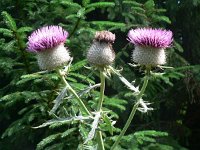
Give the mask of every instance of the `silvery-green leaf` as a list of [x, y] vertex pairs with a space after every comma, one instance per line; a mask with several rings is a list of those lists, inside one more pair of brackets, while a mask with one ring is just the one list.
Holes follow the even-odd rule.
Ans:
[[99, 120], [101, 116], [100, 112], [96, 112], [95, 115], [94, 120], [92, 124], [92, 128], [89, 133], [87, 138], [84, 143], [86, 143], [94, 138], [95, 132], [98, 126]]
[[147, 106], [149, 105], [152, 104], [146, 101], [142, 101], [144, 100], [142, 99], [139, 100], [140, 107], [138, 107], [138, 110], [144, 113], [148, 112], [149, 110], [153, 110], [153, 108]]
[[115, 73], [124, 84], [131, 90], [135, 92], [139, 92], [139, 87], [136, 87], [133, 85], [125, 78], [116, 70], [112, 67], [110, 65], [110, 69], [111, 69], [113, 73]]
[[[80, 97], [83, 96], [83, 95], [88, 93], [93, 89], [99, 87], [100, 87], [100, 83], [98, 84], [97, 84], [90, 86], [78, 93], [79, 98]], [[71, 95], [70, 94], [69, 99], [73, 97], [73, 95]]]
[[67, 92], [67, 85], [60, 93], [56, 98], [54, 101], [55, 104], [54, 105], [50, 112], [50, 114], [55, 113], [57, 109], [60, 105], [61, 104], [63, 99], [65, 96]]
[[55, 123], [65, 123], [73, 121], [78, 121], [87, 120], [91, 118], [89, 117], [80, 116], [76, 116], [74, 117], [63, 118], [53, 119], [48, 121], [44, 123], [43, 124], [36, 127], [32, 127], [35, 128], [40, 128], [48, 126]]

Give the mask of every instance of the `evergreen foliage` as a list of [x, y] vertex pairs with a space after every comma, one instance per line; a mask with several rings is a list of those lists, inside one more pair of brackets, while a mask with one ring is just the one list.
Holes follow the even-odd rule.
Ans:
[[[138, 113], [136, 119], [136, 124], [132, 125], [127, 135], [123, 137], [118, 149], [145, 150], [183, 150], [187, 149], [179, 145], [179, 141], [183, 145], [189, 147], [185, 141], [189, 136], [190, 130], [183, 122], [186, 115], [189, 101], [179, 94], [182, 92], [189, 93], [193, 99], [197, 97], [199, 93], [196, 93], [195, 87], [199, 88], [199, 66], [190, 66], [199, 62], [198, 57], [200, 53], [195, 51], [199, 50], [199, 43], [195, 42], [199, 34], [195, 33], [199, 19], [193, 19], [194, 23], [192, 32], [195, 36], [192, 44], [188, 47], [188, 41], [182, 41], [183, 36], [191, 35], [189, 27], [184, 24], [181, 30], [188, 30], [180, 36], [178, 28], [173, 23], [178, 17], [173, 15], [172, 11], [177, 11], [179, 16], [188, 6], [191, 10], [195, 7], [195, 13], [199, 11], [200, 2], [197, 0], [180, 2], [181, 8], [176, 7], [178, 1], [134, 0], [118, 0], [108, 1], [84, 0], [80, 1], [70, 0], [27, 0], [23, 1], [17, 0], [2, 0], [0, 3], [0, 77], [0, 133], [1, 137], [0, 144], [0, 150], [11, 150], [14, 146], [16, 150], [27, 149], [45, 150], [86, 149], [94, 149], [96, 144], [92, 140], [95, 130], [99, 130], [94, 124], [98, 122], [98, 118], [92, 121], [79, 112], [79, 107], [75, 99], [66, 89], [55, 72], [40, 71], [34, 54], [27, 53], [26, 49], [27, 37], [33, 30], [41, 26], [47, 25], [58, 24], [69, 31], [69, 38], [66, 43], [74, 59], [69, 71], [67, 79], [69, 83], [94, 113], [100, 95], [99, 90], [98, 72], [89, 68], [85, 58], [87, 49], [92, 41], [95, 31], [100, 30], [108, 30], [116, 33], [117, 39], [114, 45], [117, 55], [115, 64], [116, 68], [124, 68], [121, 72], [130, 81], [134, 80], [134, 84], [139, 86], [141, 72], [137, 67], [135, 72], [131, 66], [126, 64], [130, 62], [129, 52], [132, 48], [125, 39], [127, 32], [130, 28], [149, 26], [155, 27], [172, 28], [175, 32], [175, 41], [172, 48], [168, 49], [168, 65], [175, 68], [169, 68], [164, 71], [160, 68], [154, 68], [159, 72], [153, 74], [145, 96], [149, 98], [148, 101], [153, 103], [154, 111], [145, 116]], [[103, 132], [103, 136], [105, 139], [105, 148], [109, 150], [116, 138], [115, 134], [120, 132], [122, 126], [127, 118], [131, 107], [135, 100], [133, 92], [127, 90], [127, 88], [121, 83], [114, 74], [107, 81], [105, 101], [103, 105], [104, 114], [103, 117], [103, 122], [100, 128]], [[189, 78], [188, 74], [192, 76], [194, 80], [197, 84], [182, 84]], [[188, 14], [186, 18], [183, 17], [179, 18], [178, 23], [191, 17], [197, 18], [197, 14]], [[192, 62], [186, 55], [191, 47]], [[172, 127], [180, 129], [181, 133], [175, 132]], [[173, 117], [169, 117], [171, 111], [176, 113]], [[177, 94], [179, 97], [173, 96]], [[115, 122], [118, 118], [119, 122]]]

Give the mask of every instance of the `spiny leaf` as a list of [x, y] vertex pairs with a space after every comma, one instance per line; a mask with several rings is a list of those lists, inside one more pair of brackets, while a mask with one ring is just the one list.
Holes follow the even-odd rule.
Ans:
[[125, 78], [118, 72], [120, 71], [118, 71], [112, 67], [110, 67], [110, 68], [113, 72], [114, 73], [118, 76], [121, 81], [131, 90], [134, 92], [139, 92], [139, 88], [134, 86], [135, 85], [133, 85]]
[[89, 93], [92, 89], [99, 87], [100, 87], [100, 83], [98, 84], [97, 84], [90, 86], [77, 94], [80, 96], [80, 97], [84, 95], [85, 94]]
[[58, 108], [62, 102], [62, 101], [65, 96], [67, 92], [67, 85], [60, 93], [56, 98], [54, 101], [55, 104], [54, 105], [51, 111], [50, 110], [50, 114], [55, 113]]
[[75, 116], [75, 117], [62, 118], [54, 119], [50, 120], [45, 123], [43, 123], [43, 124], [36, 127], [32, 127], [35, 128], [40, 128], [48, 126], [55, 123], [65, 123], [73, 121], [80, 121], [89, 119], [90, 117], [79, 116]]
[[98, 126], [99, 120], [101, 116], [101, 113], [99, 112], [95, 112], [95, 115], [93, 123], [92, 121], [91, 129], [89, 133], [87, 138], [84, 143], [86, 143], [93, 139], [97, 128]]

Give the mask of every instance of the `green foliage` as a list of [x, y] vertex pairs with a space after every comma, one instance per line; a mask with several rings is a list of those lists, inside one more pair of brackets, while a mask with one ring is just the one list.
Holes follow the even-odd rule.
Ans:
[[[137, 131], [133, 134], [128, 135], [123, 137], [121, 146], [119, 146], [115, 149], [126, 150], [124, 149], [138, 150], [142, 149], [147, 150], [155, 149], [156, 150], [179, 150], [177, 149], [183, 150], [187, 150], [186, 148], [182, 147], [177, 143], [169, 136], [168, 137], [168, 133], [159, 131], [151, 130], [146, 130], [144, 131]], [[113, 138], [114, 140], [116, 139], [114, 138]]]
[[[90, 141], [86, 145], [79, 144], [84, 142], [93, 128], [91, 119], [84, 119], [79, 110], [79, 107], [74, 97], [68, 93], [64, 86], [60, 83], [60, 79], [54, 71], [48, 72], [43, 71], [39, 72], [34, 54], [26, 52], [27, 35], [30, 35], [31, 31], [45, 25], [58, 24], [62, 26], [69, 32], [69, 37], [66, 44], [74, 58], [66, 79], [77, 92], [92, 112], [94, 112], [100, 95], [98, 86], [97, 71], [86, 69], [87, 63], [85, 59], [86, 51], [93, 38], [95, 31], [100, 30], [109, 30], [114, 32], [117, 38], [114, 45], [117, 55], [115, 67], [124, 67], [122, 73], [128, 80], [135, 80], [135, 85], [139, 85], [140, 79], [137, 71], [134, 72], [132, 68], [126, 64], [130, 62], [129, 51], [134, 48], [125, 40], [128, 30], [132, 28], [145, 26], [169, 28], [169, 24], [173, 24], [174, 18], [169, 15], [168, 5], [171, 6], [170, 2], [166, 1], [166, 5], [162, 2], [151, 0], [135, 1], [137, 0], [122, 0], [106, 1], [84, 0], [81, 2], [70, 0], [37, 0], [21, 1], [4, 0], [0, 2], [1, 17], [0, 20], [0, 82], [0, 111], [1, 133], [0, 149], [21, 149], [22, 145], [26, 149], [51, 150], [58, 149], [84, 149], [96, 144]], [[137, 125], [130, 129], [129, 133], [135, 133], [124, 136], [120, 144], [119, 149], [170, 150], [183, 149], [173, 137], [168, 137], [166, 132], [154, 131], [145, 130], [150, 128], [141, 127], [142, 131], [135, 132], [140, 123], [148, 126], [149, 120], [153, 120], [155, 129], [170, 132], [170, 129], [159, 126], [159, 122], [163, 121], [160, 111], [168, 109], [171, 105], [176, 106], [174, 100], [173, 93], [167, 98], [166, 107], [161, 105], [164, 101], [160, 101], [159, 97], [166, 99], [165, 94], [166, 90], [170, 91], [174, 88], [180, 89], [184, 88], [182, 80], [187, 77], [187, 72], [195, 72], [196, 77], [200, 74], [198, 67], [191, 67], [189, 64], [182, 56], [187, 48], [183, 47], [182, 37], [174, 37], [175, 41], [172, 48], [168, 49], [169, 65], [176, 68], [157, 71], [161, 73], [154, 74], [147, 91], [146, 95], [156, 111], [145, 117], [145, 121], [141, 123], [142, 114], [136, 118]], [[103, 117], [100, 128], [103, 132], [108, 150], [112, 144], [115, 138], [127, 117], [130, 109], [135, 99], [133, 93], [128, 91], [126, 87], [113, 75], [110, 80], [107, 80], [107, 90], [103, 107]], [[199, 1], [193, 0], [192, 4], [199, 7]], [[176, 110], [185, 110], [185, 104]], [[194, 51], [199, 48], [191, 48], [191, 51]], [[182, 2], [182, 8], [187, 6]], [[191, 46], [200, 44], [188, 44]], [[44, 127], [37, 129], [32, 127]], [[171, 14], [174, 16], [174, 9]], [[114, 120], [120, 119], [117, 123]], [[170, 122], [166, 118], [165, 122]], [[178, 117], [174, 119], [183, 119]], [[182, 136], [177, 134], [178, 138]]]
[[4, 19], [4, 21], [8, 28], [9, 28], [13, 31], [16, 31], [17, 29], [17, 28], [16, 24], [14, 20], [7, 12], [4, 11], [1, 13]]

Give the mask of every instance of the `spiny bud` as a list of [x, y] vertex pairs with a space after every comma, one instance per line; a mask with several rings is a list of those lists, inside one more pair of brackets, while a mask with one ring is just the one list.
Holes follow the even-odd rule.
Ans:
[[166, 63], [166, 59], [165, 48], [169, 47], [171, 45], [172, 41], [172, 32], [170, 31], [165, 30], [161, 29], [143, 28], [137, 28], [139, 29], [131, 30], [129, 31], [128, 36], [128, 40], [135, 45], [135, 49], [133, 52], [132, 57], [133, 61], [142, 65], [150, 65], [154, 66], [164, 64]]
[[98, 31], [100, 32], [96, 32], [95, 38], [92, 44], [87, 53], [87, 60], [92, 64], [99, 66], [104, 66], [112, 64], [115, 58], [115, 53], [112, 47], [112, 44], [110, 43], [113, 43], [115, 39], [115, 35], [112, 33], [108, 31]]
[[30, 52], [34, 52], [38, 55], [37, 56], [39, 67], [43, 70], [51, 70], [64, 65], [65, 64], [70, 60], [70, 58], [68, 50], [64, 47], [64, 43], [66, 40], [68, 36], [68, 32], [63, 29], [62, 27], [58, 26], [47, 26], [36, 30], [28, 37], [28, 49]]

